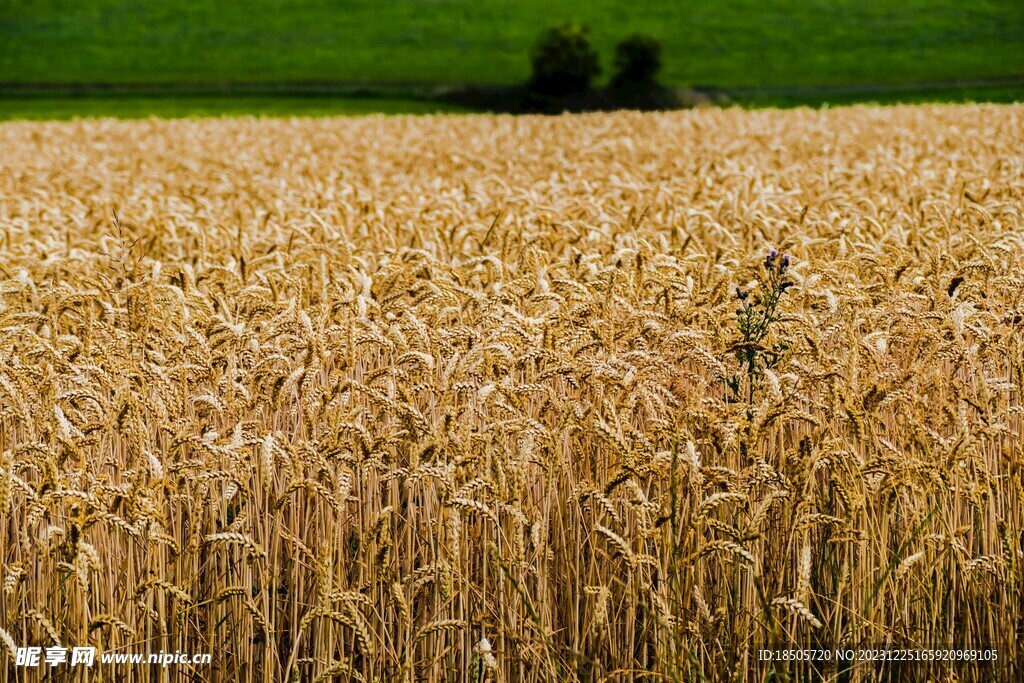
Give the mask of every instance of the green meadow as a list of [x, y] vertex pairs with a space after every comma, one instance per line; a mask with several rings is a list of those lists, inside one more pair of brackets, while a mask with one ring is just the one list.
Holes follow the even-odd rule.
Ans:
[[[936, 85], [955, 83], [985, 99], [1016, 98], [990, 81], [1024, 78], [1024, 8], [1019, 0], [733, 0], [634, 0], [630, 2], [561, 0], [224, 0], [214, 1], [83, 0], [0, 0], [0, 83], [190, 84], [325, 81], [349, 84], [495, 84], [521, 81], [529, 75], [529, 51], [539, 31], [555, 22], [574, 21], [590, 25], [608, 76], [615, 42], [632, 31], [648, 32], [663, 41], [665, 65], [661, 80], [672, 86], [755, 87], [759, 88], [920, 85], [912, 94], [840, 95], [836, 100], [908, 100]], [[278, 105], [261, 98], [241, 98], [239, 106], [259, 105], [258, 111], [318, 112], [317, 106], [339, 113], [368, 107], [384, 111], [420, 111], [423, 104], [383, 99], [378, 105], [350, 104], [337, 97], [333, 105], [312, 105], [283, 97]], [[176, 109], [169, 104], [136, 96], [125, 108], [145, 112]], [[45, 115], [48, 100], [0, 103], [0, 113], [36, 108]], [[768, 94], [751, 98], [771, 103], [826, 101], [812, 92], [795, 98]], [[98, 108], [86, 98], [55, 105], [54, 111], [96, 112]], [[233, 105], [213, 98], [206, 104], [186, 104], [185, 109], [233, 112]]]

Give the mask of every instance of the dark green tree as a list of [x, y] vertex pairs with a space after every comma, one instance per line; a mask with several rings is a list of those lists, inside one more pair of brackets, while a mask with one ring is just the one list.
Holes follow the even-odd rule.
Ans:
[[656, 77], [662, 66], [661, 46], [658, 40], [649, 35], [636, 33], [620, 41], [616, 47], [614, 62], [615, 73], [611, 83], [654, 84]]
[[661, 44], [657, 39], [649, 35], [636, 33], [619, 42], [616, 48], [614, 60], [615, 72], [609, 84], [607, 91], [610, 100], [615, 106], [645, 110], [655, 110], [672, 108], [678, 105], [675, 92], [657, 82], [657, 76], [662, 67]]
[[548, 28], [540, 36], [532, 52], [532, 74], [529, 84], [529, 90], [538, 95], [550, 98], [566, 97], [586, 91], [601, 71], [598, 54], [593, 45], [588, 27], [575, 24], [563, 24]]

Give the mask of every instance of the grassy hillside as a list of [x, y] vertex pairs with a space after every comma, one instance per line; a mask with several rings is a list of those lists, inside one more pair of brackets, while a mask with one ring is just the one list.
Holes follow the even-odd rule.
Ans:
[[127, 119], [156, 117], [165, 118], [179, 118], [240, 115], [267, 116], [306, 116], [384, 114], [427, 114], [465, 111], [452, 105], [406, 99], [342, 97], [236, 96], [208, 96], [160, 97], [130, 96], [126, 97], [84, 97], [0, 98], [0, 120], [55, 120], [80, 118], [114, 117]]
[[509, 82], [527, 76], [529, 48], [540, 28], [563, 19], [590, 23], [600, 46], [607, 70], [615, 40], [640, 29], [662, 38], [666, 49], [665, 80], [672, 83], [735, 86], [882, 84], [984, 79], [1024, 74], [1024, 13], [1019, 0], [821, 0], [635, 1], [509, 0], [483, 3], [476, 0], [243, 0], [149, 2], [142, 0], [0, 0], [0, 82], [195, 82], [323, 79], [374, 82]]

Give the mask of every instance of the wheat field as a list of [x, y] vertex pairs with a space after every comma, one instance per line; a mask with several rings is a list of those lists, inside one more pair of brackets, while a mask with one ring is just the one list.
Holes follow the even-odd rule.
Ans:
[[[92, 645], [103, 651], [212, 652], [212, 665], [161, 669], [94, 667], [88, 680], [301, 681], [1019, 680], [1024, 673], [1024, 446], [1024, 106], [918, 106], [513, 118], [485, 116], [267, 120], [99, 121], [0, 125], [0, 642], [2, 681], [35, 680], [44, 673], [14, 666], [17, 646]], [[998, 648], [998, 662], [916, 664], [758, 661], [758, 649], [796, 647]], [[774, 313], [750, 322], [781, 286]]]

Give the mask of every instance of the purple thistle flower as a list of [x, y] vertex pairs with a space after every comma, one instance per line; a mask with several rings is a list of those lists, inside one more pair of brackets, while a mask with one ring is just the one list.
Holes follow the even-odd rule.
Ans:
[[783, 254], [781, 260], [779, 267], [779, 273], [784, 274], [788, 268], [790, 263], [790, 254]]
[[765, 267], [768, 269], [772, 269], [779, 252], [774, 248], [770, 248], [767, 254], [765, 261]]

